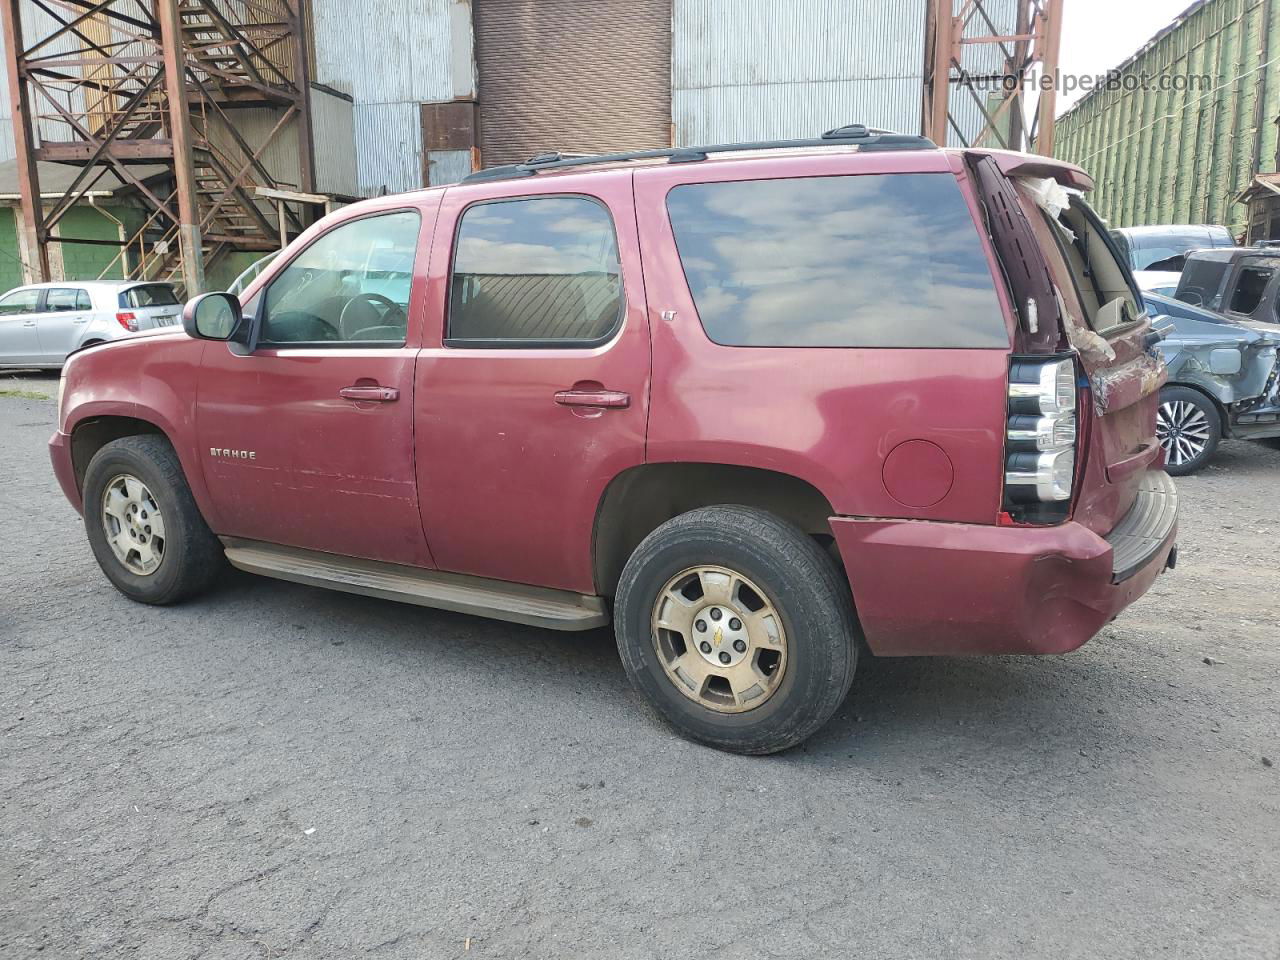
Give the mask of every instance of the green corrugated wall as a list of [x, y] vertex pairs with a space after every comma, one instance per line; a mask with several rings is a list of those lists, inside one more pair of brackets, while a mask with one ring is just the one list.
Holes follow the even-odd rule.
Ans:
[[23, 269], [18, 246], [15, 210], [10, 207], [0, 207], [0, 293], [24, 284]]
[[[111, 279], [123, 279], [122, 263], [116, 259], [120, 249], [116, 246], [67, 242], [60, 245], [63, 267], [63, 279], [72, 280]], [[17, 210], [13, 207], [0, 207], [0, 293], [24, 283], [17, 234]], [[76, 205], [60, 221], [55, 232], [68, 237], [117, 241], [119, 237], [118, 225], [98, 210], [86, 205]], [[112, 214], [124, 220], [128, 231], [134, 228], [138, 215], [135, 209], [127, 207], [112, 208]]]
[[[1280, 112], [1280, 0], [1208, 0], [1124, 68], [1122, 75], [1210, 75], [1209, 87], [1185, 91], [1101, 90], [1085, 98], [1055, 123], [1055, 155], [1083, 166], [1098, 182], [1091, 201], [1112, 226], [1183, 223], [1223, 223], [1238, 234], [1244, 231], [1248, 212], [1233, 200], [1253, 178], [1255, 149], [1260, 157], [1260, 171], [1276, 170], [1277, 116]], [[1264, 107], [1259, 124], [1256, 110], [1261, 89]]]
[[[120, 261], [112, 262], [119, 252], [119, 247], [94, 244], [63, 243], [61, 247], [65, 280], [95, 280], [106, 269], [104, 279], [123, 279]], [[17, 236], [16, 210], [12, 207], [0, 207], [0, 294], [24, 283]], [[118, 240], [119, 235], [117, 224], [90, 206], [76, 206], [59, 222], [58, 232], [69, 237]], [[267, 254], [260, 252], [231, 252], [223, 257], [208, 270], [206, 287], [210, 290], [225, 289], [242, 271]], [[125, 221], [126, 234], [130, 234], [137, 229], [139, 214], [136, 208], [121, 207], [110, 210], [113, 215]]]

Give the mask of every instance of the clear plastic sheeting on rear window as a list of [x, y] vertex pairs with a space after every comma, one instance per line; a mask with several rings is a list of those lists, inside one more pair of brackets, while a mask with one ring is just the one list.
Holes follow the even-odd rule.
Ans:
[[706, 333], [716, 343], [736, 346], [925, 348], [1008, 348], [1009, 338], [980, 236], [955, 179], [947, 174], [896, 174], [782, 179], [681, 185], [669, 192], [667, 207], [689, 287]]

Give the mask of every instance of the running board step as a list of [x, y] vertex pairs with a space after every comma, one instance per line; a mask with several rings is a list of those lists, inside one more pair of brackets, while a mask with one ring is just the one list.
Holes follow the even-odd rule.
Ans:
[[253, 541], [221, 537], [228, 561], [235, 567], [248, 572], [304, 584], [563, 631], [582, 631], [606, 625], [610, 619], [602, 598], [571, 592], [354, 558]]

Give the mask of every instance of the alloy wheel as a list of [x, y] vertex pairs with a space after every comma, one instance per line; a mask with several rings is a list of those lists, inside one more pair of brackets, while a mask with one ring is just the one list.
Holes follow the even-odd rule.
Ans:
[[661, 665], [674, 686], [688, 698], [718, 713], [739, 713], [762, 706], [778, 689], [787, 667], [787, 640], [781, 617], [765, 593], [748, 578], [728, 567], [700, 566], [687, 569], [672, 577], [658, 594], [652, 613], [653, 642]]
[[103, 494], [101, 519], [108, 544], [116, 558], [130, 573], [141, 576], [148, 576], [156, 572], [163, 560], [166, 543], [164, 521], [155, 497], [142, 481], [130, 474], [122, 474], [115, 477], [107, 484]]
[[1202, 409], [1195, 404], [1185, 400], [1172, 400], [1161, 403], [1157, 415], [1157, 436], [1170, 464], [1181, 467], [1203, 455], [1210, 441], [1211, 427], [1208, 418]]

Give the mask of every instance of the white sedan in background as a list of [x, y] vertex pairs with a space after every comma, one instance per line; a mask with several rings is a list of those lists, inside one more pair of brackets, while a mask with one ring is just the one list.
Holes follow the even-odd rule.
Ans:
[[69, 354], [85, 345], [124, 337], [136, 332], [180, 323], [181, 305], [172, 284], [159, 282], [117, 281], [63, 281], [18, 287], [0, 296], [0, 367], [60, 368]]

